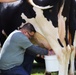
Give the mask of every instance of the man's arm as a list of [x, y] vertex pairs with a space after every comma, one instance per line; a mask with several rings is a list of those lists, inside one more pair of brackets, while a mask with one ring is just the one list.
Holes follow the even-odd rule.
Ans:
[[0, 2], [13, 2], [18, 0], [0, 0]]
[[35, 55], [39, 54], [40, 55], [48, 55], [48, 50], [45, 49], [38, 46], [33, 45], [29, 47], [25, 50], [28, 52], [29, 52], [29, 54]]

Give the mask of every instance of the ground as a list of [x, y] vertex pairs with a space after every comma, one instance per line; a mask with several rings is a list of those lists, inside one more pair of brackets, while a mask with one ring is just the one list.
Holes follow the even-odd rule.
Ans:
[[[34, 62], [33, 65], [32, 74], [30, 75], [45, 75], [45, 64], [40, 64], [42, 63], [38, 64], [37, 62]], [[51, 75], [58, 75], [57, 72], [53, 72], [55, 73], [51, 73]], [[73, 75], [76, 75], [76, 71], [75, 74]]]
[[[45, 73], [45, 64], [41, 64], [41, 63], [34, 62], [33, 65], [32, 74], [30, 75], [44, 75]], [[53, 73], [51, 74], [53, 75], [57, 75], [57, 72]]]

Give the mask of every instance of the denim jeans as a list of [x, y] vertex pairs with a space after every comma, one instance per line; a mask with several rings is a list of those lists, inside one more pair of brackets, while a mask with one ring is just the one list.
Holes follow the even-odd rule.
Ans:
[[30, 75], [31, 73], [33, 63], [34, 59], [34, 56], [29, 54], [26, 52], [24, 56], [24, 60], [22, 64], [18, 66], [16, 66], [8, 70], [2, 70], [2, 75]]
[[24, 56], [24, 63], [23, 61], [22, 65], [24, 68], [28, 73], [30, 75], [31, 73], [32, 68], [34, 59], [35, 59], [35, 56], [31, 54], [30, 54], [26, 51], [25, 55]]

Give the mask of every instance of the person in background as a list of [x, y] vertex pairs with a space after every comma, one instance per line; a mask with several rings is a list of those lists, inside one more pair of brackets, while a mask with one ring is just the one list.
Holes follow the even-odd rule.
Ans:
[[34, 58], [39, 54], [40, 55], [48, 55], [49, 51], [49, 50], [42, 48], [39, 46], [37, 46], [31, 43], [32, 42], [28, 39], [31, 39], [34, 35], [36, 32], [36, 31], [32, 24], [31, 23], [27, 23], [23, 25], [19, 30], [15, 30], [8, 36], [3, 45], [1, 49], [0, 56], [0, 69], [2, 73], [2, 75], [30, 75], [31, 73], [32, 66]]

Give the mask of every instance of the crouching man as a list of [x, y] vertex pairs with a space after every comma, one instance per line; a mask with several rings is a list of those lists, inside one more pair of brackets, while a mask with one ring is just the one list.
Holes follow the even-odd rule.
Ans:
[[31, 73], [32, 66], [34, 58], [37, 54], [42, 55], [48, 55], [48, 50], [40, 47], [38, 46], [33, 45], [30, 41], [29, 39], [33, 37], [36, 32], [36, 31], [32, 24], [28, 23], [24, 24], [19, 30], [14, 30], [7, 38], [4, 43], [0, 53], [0, 69], [2, 73], [2, 75], [30, 75]]

